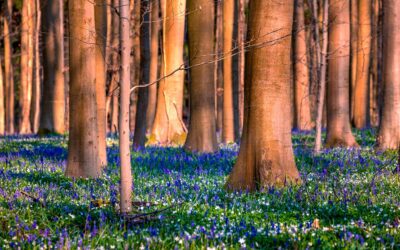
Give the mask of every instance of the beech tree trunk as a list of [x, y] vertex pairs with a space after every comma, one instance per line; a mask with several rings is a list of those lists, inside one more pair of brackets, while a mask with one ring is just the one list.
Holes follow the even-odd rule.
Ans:
[[214, 5], [213, 0], [188, 0], [188, 10], [190, 14], [188, 18], [189, 54], [190, 70], [190, 123], [188, 135], [185, 144], [185, 149], [197, 152], [213, 152], [217, 150], [216, 124], [215, 113], [214, 78], [214, 57], [213, 53], [214, 49]]
[[294, 4], [292, 0], [259, 1], [251, 0], [249, 9], [248, 36], [247, 40], [250, 41], [251, 50], [246, 54], [245, 87], [245, 115], [243, 132], [238, 159], [228, 179], [226, 186], [229, 190], [255, 190], [274, 185], [280, 186], [288, 183], [300, 181], [300, 176], [295, 164], [291, 140], [290, 111], [291, 36], [292, 31], [293, 9]]
[[396, 0], [383, 0], [383, 9], [384, 13], [383, 22], [383, 72], [384, 92], [382, 116], [380, 127], [377, 140], [377, 146], [378, 150], [395, 149], [400, 146], [400, 70], [399, 72], [400, 64], [399, 58], [400, 54], [400, 2]]
[[[140, 69], [139, 82], [138, 84], [142, 85], [150, 83], [150, 62], [151, 58], [150, 51], [150, 44], [151, 34], [150, 30], [151, 25], [150, 20], [151, 13], [150, 6], [150, 1], [143, 1], [141, 4], [141, 20], [142, 20], [140, 28]], [[146, 112], [148, 105], [148, 97], [149, 91], [147, 87], [143, 88], [139, 88], [138, 95], [137, 108], [135, 125], [133, 143], [133, 147], [136, 148], [144, 147], [146, 140], [146, 118], [147, 114]]]
[[121, 177], [120, 192], [120, 205], [121, 213], [125, 214], [131, 212], [132, 208], [131, 200], [132, 196], [132, 184], [131, 161], [129, 141], [129, 133], [130, 131], [129, 126], [130, 86], [130, 55], [131, 47], [129, 35], [130, 28], [129, 21], [129, 0], [120, 0], [119, 10], [120, 14], [120, 49], [121, 53], [120, 82], [120, 94], [119, 133], [120, 159], [121, 169], [120, 173]]
[[34, 43], [34, 66], [33, 79], [32, 96], [31, 109], [30, 120], [32, 128], [32, 132], [36, 134], [38, 132], [40, 119], [40, 107], [41, 91], [42, 93], [41, 86], [41, 82], [42, 84], [41, 77], [40, 48], [40, 38], [41, 16], [41, 6], [39, 0], [35, 0], [35, 20]]
[[[0, 56], [0, 135], [4, 135], [5, 133], [5, 114], [4, 97], [4, 86], [5, 80], [4, 82], [2, 63], [2, 59]], [[5, 18], [0, 18], [3, 19]]]
[[245, 51], [245, 47], [246, 25], [246, 18], [245, 14], [246, 8], [246, 0], [239, 0], [238, 5], [238, 44], [239, 48], [238, 61], [238, 85], [239, 89], [238, 96], [238, 105], [239, 110], [238, 114], [239, 128], [239, 135], [241, 135], [243, 129], [244, 103], [244, 85]]
[[34, 5], [33, 0], [24, 0], [22, 5], [21, 44], [21, 67], [19, 97], [19, 104], [21, 112], [20, 120], [19, 125], [19, 134], [27, 134], [31, 133], [30, 114], [31, 103], [32, 95], [33, 73], [33, 65], [34, 43], [34, 37], [33, 35], [35, 27], [34, 24]]
[[329, 56], [330, 54], [328, 69], [329, 78], [327, 92], [327, 134], [326, 147], [356, 147], [358, 145], [351, 131], [350, 118], [349, 92], [350, 76], [350, 4], [348, 0], [331, 0], [329, 8]]
[[354, 91], [354, 103], [353, 110], [354, 119], [353, 117], [354, 124], [356, 128], [360, 129], [364, 128], [368, 126], [368, 117], [369, 109], [368, 111], [369, 97], [369, 75], [370, 65], [371, 43], [371, 21], [372, 15], [371, 11], [372, 4], [371, 0], [358, 0], [358, 30], [357, 53], [357, 64], [356, 81]]
[[70, 107], [70, 120], [68, 150], [68, 158], [66, 172], [67, 176], [78, 178], [97, 177], [101, 175], [101, 168], [99, 158], [97, 124], [96, 87], [96, 40], [92, 33], [95, 28], [95, 7], [93, 3], [85, 0], [69, 0], [69, 28], [70, 32], [69, 47], [70, 71], [70, 89], [69, 93]]
[[234, 13], [235, 7], [234, 0], [226, 0], [222, 2], [223, 4], [223, 53], [224, 57], [223, 64], [223, 87], [224, 85], [223, 94], [223, 120], [222, 141], [226, 143], [231, 143], [235, 141], [234, 118], [233, 90], [232, 69], [232, 45], [234, 22]]
[[302, 130], [308, 130], [312, 129], [313, 125], [311, 116], [310, 101], [310, 88], [309, 90], [310, 83], [309, 78], [307, 49], [306, 36], [306, 28], [304, 22], [304, 0], [296, 0], [295, 5], [295, 28], [294, 32], [295, 36], [294, 49], [294, 88], [295, 110], [295, 128]]
[[41, 110], [39, 132], [41, 134], [54, 133], [61, 134], [65, 133], [65, 108], [66, 110], [65, 93], [64, 66], [64, 45], [63, 10], [63, 4], [62, 0], [47, 1], [42, 7], [42, 27], [41, 27], [43, 38], [43, 95], [41, 101]]
[[186, 132], [186, 128], [182, 120], [183, 97], [184, 83], [184, 71], [178, 69], [183, 68], [183, 54], [184, 36], [186, 0], [165, 0], [162, 5], [163, 21], [163, 65], [162, 74], [167, 77], [159, 83], [156, 112], [149, 143], [165, 145], [172, 144], [183, 144]]
[[[151, 14], [151, 25], [150, 30], [151, 34], [150, 43], [150, 65], [149, 82], [152, 83], [156, 81], [158, 77], [159, 57], [159, 42], [160, 24], [162, 21], [159, 17], [160, 8], [160, 4], [159, 0], [154, 0], [150, 2]], [[154, 120], [156, 108], [157, 98], [157, 84], [154, 84], [148, 87], [148, 104], [146, 114], [146, 134], [150, 134]]]
[[350, 20], [351, 24], [350, 28], [351, 30], [350, 36], [351, 40], [351, 80], [350, 91], [351, 95], [350, 96], [351, 100], [350, 105], [350, 116], [352, 121], [354, 121], [354, 114], [355, 96], [355, 92], [357, 73], [358, 45], [358, 28], [359, 28], [358, 24], [359, 20], [358, 15], [359, 14], [358, 7], [358, 1], [360, 0], [350, 0], [351, 2], [351, 6], [350, 12], [351, 16]]
[[14, 112], [14, 75], [13, 70], [12, 55], [11, 34], [12, 30], [11, 26], [12, 20], [12, 0], [7, 0], [7, 4], [5, 8], [4, 29], [4, 50], [5, 72], [5, 94], [6, 124], [6, 130], [7, 134], [14, 134], [14, 125], [15, 121]]
[[107, 68], [105, 58], [106, 60], [106, 47], [107, 25], [107, 14], [106, 10], [107, 6], [105, 0], [96, 0], [95, 13], [96, 42], [96, 49], [95, 53], [96, 59], [96, 92], [97, 114], [98, 145], [100, 165], [105, 166], [107, 165], [106, 144], [106, 128], [107, 124], [106, 109], [106, 76]]
[[217, 69], [215, 73], [216, 81], [215, 85], [216, 93], [216, 110], [217, 128], [217, 132], [219, 136], [220, 141], [222, 141], [223, 119], [223, 90], [224, 86], [223, 73], [223, 60], [221, 60], [223, 57], [223, 26], [222, 5], [222, 1], [216, 1], [216, 28], [215, 32], [216, 38], [216, 46], [215, 50], [216, 56], [216, 61], [215, 66]]

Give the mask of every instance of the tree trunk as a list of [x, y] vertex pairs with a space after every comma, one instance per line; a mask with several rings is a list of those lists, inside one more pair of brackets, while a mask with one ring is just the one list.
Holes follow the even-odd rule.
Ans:
[[224, 84], [223, 97], [223, 122], [222, 141], [226, 143], [231, 143], [235, 141], [234, 120], [233, 88], [232, 73], [232, 45], [234, 22], [234, 13], [235, 7], [234, 0], [226, 0], [222, 2], [223, 4], [223, 53], [224, 57], [223, 64], [223, 80]]
[[399, 72], [400, 64], [399, 58], [400, 54], [400, 2], [396, 0], [384, 0], [383, 5], [384, 16], [383, 23], [383, 70], [384, 92], [382, 117], [377, 142], [377, 147], [379, 150], [394, 149], [400, 146], [400, 70]]
[[238, 88], [239, 86], [238, 98], [239, 114], [238, 112], [239, 130], [239, 137], [241, 134], [243, 129], [244, 103], [244, 84], [245, 50], [245, 45], [246, 23], [246, 18], [245, 14], [246, 8], [246, 0], [239, 0], [238, 7], [238, 44], [239, 48], [238, 61]]
[[295, 124], [295, 128], [302, 130], [309, 130], [313, 128], [313, 123], [311, 118], [310, 101], [310, 92], [309, 87], [310, 83], [309, 78], [307, 50], [306, 35], [306, 28], [304, 22], [304, 0], [297, 0], [295, 6], [295, 28], [294, 32], [295, 36], [294, 49], [294, 88], [295, 110], [296, 117]]
[[106, 56], [106, 47], [107, 25], [107, 19], [106, 6], [105, 0], [96, 0], [95, 13], [96, 42], [96, 52], [95, 50], [96, 58], [96, 92], [97, 114], [98, 145], [100, 165], [105, 166], [107, 165], [106, 144], [106, 86], [106, 75], [107, 67], [105, 62]]
[[120, 205], [121, 213], [125, 214], [131, 212], [132, 208], [131, 202], [132, 190], [132, 183], [131, 162], [129, 140], [129, 126], [130, 86], [130, 54], [131, 48], [129, 34], [130, 29], [129, 24], [129, 0], [120, 0], [119, 13], [120, 11], [120, 49], [121, 53], [120, 82], [120, 94], [119, 133], [120, 159], [121, 169], [120, 173], [121, 177], [120, 192]]
[[380, 56], [379, 56], [381, 52], [379, 47], [379, 43], [380, 39], [379, 38], [382, 32], [379, 25], [380, 7], [380, 3], [379, 5], [380, 0], [373, 0], [372, 22], [371, 49], [371, 54], [372, 54], [371, 58], [370, 83], [370, 122], [372, 127], [378, 127], [379, 125], [380, 114], [379, 99], [380, 87], [379, 74]]
[[188, 0], [188, 10], [190, 14], [188, 18], [189, 54], [190, 70], [190, 76], [191, 80], [190, 87], [190, 123], [188, 135], [185, 144], [185, 149], [197, 152], [215, 152], [217, 148], [216, 125], [215, 114], [214, 77], [214, 58], [213, 54], [214, 48], [214, 5], [213, 0]]
[[42, 18], [43, 50], [43, 95], [41, 101], [41, 111], [39, 133], [43, 134], [50, 133], [54, 133], [61, 134], [65, 133], [65, 112], [66, 112], [64, 72], [64, 54], [63, 39], [64, 35], [63, 20], [63, 0], [53, 0], [55, 1], [50, 1], [43, 5]]
[[[3, 75], [2, 61], [0, 56], [0, 135], [4, 135], [5, 133], [5, 114], [4, 97], [4, 83], [5, 83]], [[3, 19], [2, 17], [1, 19]]]
[[27, 134], [31, 133], [30, 115], [30, 111], [32, 95], [33, 73], [33, 60], [34, 46], [33, 48], [34, 38], [33, 34], [34, 32], [34, 7], [33, 0], [24, 0], [22, 5], [21, 44], [21, 74], [20, 87], [19, 104], [21, 113], [19, 125], [19, 134]]
[[327, 136], [326, 147], [336, 147], [340, 146], [347, 147], [354, 147], [358, 145], [351, 131], [350, 121], [349, 102], [350, 64], [350, 3], [346, 0], [331, 0], [330, 4], [329, 13], [330, 24], [329, 29], [329, 56], [330, 54], [328, 69], [329, 73], [329, 77], [327, 93], [327, 113], [328, 117], [327, 122]]
[[12, 58], [12, 53], [11, 34], [12, 30], [11, 26], [12, 22], [12, 0], [7, 0], [7, 6], [5, 7], [4, 30], [4, 49], [5, 71], [5, 94], [6, 124], [6, 132], [9, 134], [14, 134], [14, 125], [15, 121], [14, 112], [14, 78]]
[[356, 128], [360, 129], [364, 128], [368, 126], [368, 106], [369, 75], [370, 64], [371, 42], [371, 17], [372, 19], [371, 9], [372, 5], [371, 0], [358, 0], [358, 31], [357, 54], [357, 70], [356, 81], [354, 91], [354, 109], [353, 113], [354, 117], [354, 124]]
[[[150, 65], [149, 82], [152, 83], [156, 81], [158, 77], [159, 56], [159, 42], [160, 24], [161, 20], [159, 17], [160, 8], [160, 4], [159, 0], [154, 0], [150, 2], [151, 14], [151, 25], [150, 29], [151, 34], [150, 43]], [[148, 104], [146, 114], [146, 134], [150, 134], [154, 120], [155, 113], [156, 109], [157, 95], [157, 84], [154, 84], [148, 87]]]
[[41, 88], [41, 76], [40, 71], [41, 73], [40, 54], [40, 38], [41, 16], [41, 11], [40, 0], [35, 0], [35, 19], [34, 44], [34, 65], [33, 80], [32, 97], [31, 108], [30, 121], [32, 125], [32, 132], [37, 133], [39, 128], [40, 116], [40, 110]]
[[350, 36], [351, 40], [351, 77], [350, 82], [351, 80], [350, 91], [351, 95], [350, 96], [351, 100], [350, 105], [350, 110], [351, 114], [350, 115], [352, 121], [354, 118], [355, 93], [355, 91], [357, 74], [357, 70], [358, 48], [357, 49], [358, 42], [358, 31], [359, 27], [358, 24], [359, 20], [358, 15], [359, 14], [358, 7], [358, 0], [350, 0], [351, 2], [351, 8], [350, 12], [351, 16], [350, 18], [351, 24], [350, 28], [351, 30]]
[[222, 1], [216, 1], [216, 28], [215, 32], [216, 36], [216, 46], [215, 50], [216, 56], [216, 63], [215, 67], [217, 68], [216, 75], [216, 84], [215, 82], [216, 88], [216, 106], [217, 132], [219, 136], [220, 141], [222, 141], [223, 119], [223, 83], [224, 85], [223, 76], [223, 60], [220, 59], [223, 57], [223, 28], [222, 5]]
[[323, 28], [322, 32], [323, 38], [323, 42], [322, 51], [320, 52], [321, 56], [321, 64], [319, 72], [320, 72], [320, 76], [318, 77], [320, 80], [320, 84], [318, 92], [317, 103], [316, 131], [316, 136], [314, 148], [314, 153], [319, 153], [321, 149], [322, 135], [323, 118], [324, 112], [324, 107], [326, 107], [325, 101], [326, 89], [326, 83], [327, 63], [326, 56], [328, 48], [328, 12], [329, 5], [328, 0], [324, 0], [323, 15]]
[[163, 68], [162, 72], [164, 76], [169, 76], [160, 82], [158, 90], [156, 113], [150, 138], [150, 143], [163, 145], [174, 144], [182, 144], [185, 138], [186, 130], [185, 126], [182, 120], [183, 96], [184, 82], [184, 71], [178, 69], [183, 68], [183, 54], [186, 0], [171, 0], [169, 1], [164, 1], [162, 6], [163, 20]]
[[[143, 1], [141, 4], [141, 20], [142, 20], [140, 28], [140, 68], [139, 85], [150, 84], [150, 62], [151, 58], [150, 51], [151, 28], [150, 17], [151, 16], [150, 3], [149, 1]], [[137, 106], [136, 110], [135, 125], [133, 143], [133, 148], [140, 148], [145, 146], [146, 138], [146, 118], [147, 114], [146, 112], [148, 105], [148, 97], [149, 91], [147, 87], [143, 88], [139, 88]]]
[[229, 190], [255, 190], [274, 185], [280, 186], [292, 182], [300, 182], [300, 176], [295, 164], [291, 139], [290, 116], [290, 98], [291, 38], [293, 14], [293, 1], [286, 0], [264, 1], [252, 0], [250, 4], [248, 28], [248, 39], [251, 49], [246, 56], [245, 107], [245, 116], [243, 132], [238, 159], [229, 177], [226, 185]]
[[70, 35], [69, 48], [70, 70], [70, 122], [68, 152], [68, 159], [66, 171], [67, 176], [79, 178], [96, 177], [100, 176], [101, 172], [101, 168], [99, 158], [97, 127], [96, 85], [96, 52], [95, 36], [91, 35], [95, 27], [95, 21], [94, 4], [85, 0], [69, 0], [69, 19]]

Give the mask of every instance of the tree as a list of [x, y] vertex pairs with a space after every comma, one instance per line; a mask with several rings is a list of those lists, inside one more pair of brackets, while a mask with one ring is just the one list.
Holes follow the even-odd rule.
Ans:
[[[142, 1], [141, 6], [141, 17], [142, 23], [140, 26], [140, 67], [139, 84], [143, 85], [150, 83], [150, 41], [151, 37], [150, 8], [150, 1]], [[146, 140], [146, 118], [147, 114], [146, 112], [148, 104], [148, 96], [149, 92], [147, 87], [143, 88], [139, 88], [138, 96], [136, 117], [134, 133], [133, 144], [134, 148], [144, 147]]]
[[353, 117], [355, 127], [359, 129], [364, 128], [368, 125], [368, 112], [369, 114], [368, 105], [369, 97], [368, 93], [369, 87], [369, 77], [371, 46], [371, 33], [372, 29], [371, 25], [372, 11], [372, 4], [371, 0], [358, 0], [358, 29], [357, 52], [357, 63], [356, 80], [355, 87], [353, 92], [354, 96]]
[[232, 71], [232, 45], [234, 22], [234, 18], [235, 4], [234, 0], [224, 0], [223, 3], [223, 54], [224, 56], [223, 65], [223, 123], [222, 138], [223, 142], [228, 143], [235, 141], [234, 118], [233, 90]]
[[398, 148], [400, 145], [400, 70], [399, 72], [400, 64], [398, 59], [400, 55], [400, 22], [399, 18], [400, 8], [400, 2], [396, 0], [385, 0], [383, 3], [384, 12], [383, 23], [383, 69], [384, 94], [383, 103], [382, 117], [377, 140], [377, 148], [381, 150], [392, 149]]
[[98, 140], [98, 144], [100, 165], [103, 166], [107, 165], [106, 144], [106, 128], [107, 124], [106, 109], [106, 74], [107, 68], [105, 59], [106, 53], [107, 20], [106, 6], [105, 0], [96, 0], [95, 13], [96, 42], [96, 49], [95, 53], [96, 59], [96, 88], [97, 120]]
[[231, 190], [239, 190], [243, 189], [254, 190], [273, 185], [280, 185], [301, 180], [295, 164], [291, 138], [290, 115], [290, 94], [291, 40], [293, 13], [293, 1], [284, 0], [268, 1], [251, 0], [249, 4], [248, 38], [250, 51], [247, 51], [245, 69], [245, 90], [244, 125], [238, 159], [227, 181], [227, 188]]
[[183, 60], [184, 34], [185, 20], [186, 0], [166, 0], [162, 2], [163, 25], [163, 44], [162, 76], [168, 76], [160, 82], [158, 90], [156, 112], [150, 138], [150, 143], [165, 145], [171, 144], [182, 143], [187, 131], [182, 119], [184, 81]]
[[350, 49], [351, 55], [351, 82], [350, 89], [351, 97], [350, 95], [351, 100], [350, 107], [351, 107], [350, 112], [352, 113], [350, 114], [352, 121], [354, 117], [354, 111], [355, 97], [354, 92], [356, 84], [357, 72], [357, 61], [358, 55], [357, 51], [358, 39], [358, 24], [359, 20], [358, 15], [358, 1], [360, 0], [349, 0], [351, 1], [350, 12], [351, 17], [350, 18], [351, 25], [350, 27], [351, 31], [350, 35], [351, 41], [350, 40], [351, 46], [351, 51]]
[[119, 146], [121, 170], [120, 171], [121, 178], [120, 191], [120, 205], [121, 213], [125, 214], [130, 212], [132, 209], [131, 199], [132, 193], [132, 185], [131, 162], [129, 142], [129, 121], [130, 91], [130, 52], [131, 48], [129, 34], [130, 29], [129, 20], [129, 0], [120, 0], [119, 10], [120, 18], [120, 47], [121, 55], [120, 78], [120, 100], [119, 123]]
[[21, 44], [21, 60], [20, 89], [19, 102], [21, 114], [19, 125], [19, 133], [26, 134], [31, 133], [30, 115], [30, 111], [32, 95], [33, 71], [34, 40], [34, 36], [33, 35], [35, 27], [34, 24], [34, 2], [31, 0], [24, 0], [22, 5]]
[[350, 124], [349, 99], [350, 67], [350, 4], [348, 0], [331, 0], [329, 10], [329, 54], [328, 75], [329, 79], [327, 87], [327, 132], [326, 147], [337, 147], [339, 146], [350, 147], [358, 146], [352, 133]]
[[[150, 2], [151, 14], [151, 25], [150, 30], [151, 34], [150, 43], [150, 65], [149, 82], [152, 83], [156, 81], [158, 77], [158, 72], [159, 62], [158, 64], [159, 56], [159, 42], [160, 24], [161, 20], [159, 17], [160, 8], [160, 4], [159, 0], [154, 0]], [[148, 104], [146, 112], [146, 134], [150, 134], [154, 120], [155, 113], [156, 109], [157, 95], [157, 86], [158, 85], [154, 84], [148, 87]]]
[[5, 94], [6, 124], [6, 131], [9, 135], [14, 133], [14, 121], [15, 123], [14, 116], [14, 78], [12, 58], [12, 48], [11, 39], [12, 25], [11, 27], [12, 21], [12, 0], [7, 0], [7, 3], [5, 7], [4, 16], [4, 50], [5, 72]]
[[54, 133], [61, 134], [65, 133], [65, 94], [64, 71], [64, 56], [63, 39], [64, 35], [63, 22], [63, 0], [45, 1], [42, 13], [42, 26], [41, 28], [43, 40], [43, 95], [41, 101], [41, 108], [39, 132], [41, 134]]
[[3, 71], [2, 64], [2, 60], [0, 57], [0, 135], [4, 135], [5, 133], [5, 115], [4, 98], [4, 84]]
[[313, 125], [311, 116], [310, 101], [309, 78], [307, 49], [306, 36], [306, 28], [304, 22], [304, 0], [295, 0], [295, 16], [294, 35], [295, 33], [294, 42], [294, 88], [295, 110], [295, 127], [301, 130], [308, 130], [312, 129]]
[[31, 109], [30, 120], [32, 128], [32, 133], [38, 133], [40, 121], [40, 107], [41, 97], [42, 87], [41, 89], [42, 82], [41, 71], [40, 48], [40, 41], [41, 19], [41, 9], [40, 0], [35, 0], [35, 18], [34, 41], [34, 64], [33, 81], [32, 94]]
[[70, 103], [70, 123], [68, 149], [68, 158], [66, 171], [66, 175], [72, 177], [98, 177], [101, 173], [98, 146], [97, 123], [96, 90], [96, 52], [96, 39], [92, 32], [95, 30], [95, 15], [94, 10], [95, 6], [92, 2], [84, 0], [69, 0], [69, 24], [70, 34], [69, 43], [70, 73], [70, 89], [69, 93]]
[[214, 49], [214, 5], [213, 0], [188, 0], [188, 10], [190, 14], [188, 18], [189, 57], [190, 65], [190, 123], [188, 135], [185, 144], [185, 149], [198, 152], [213, 152], [217, 150], [216, 124], [215, 113], [214, 78], [214, 57], [213, 53]]

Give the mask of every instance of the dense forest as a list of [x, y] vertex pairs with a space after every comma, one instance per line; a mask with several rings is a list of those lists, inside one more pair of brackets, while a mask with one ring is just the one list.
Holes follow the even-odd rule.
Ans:
[[347, 248], [400, 248], [400, 60], [400, 1], [391, 0], [25, 0], [1, 0], [0, 5], [0, 248], [146, 249]]

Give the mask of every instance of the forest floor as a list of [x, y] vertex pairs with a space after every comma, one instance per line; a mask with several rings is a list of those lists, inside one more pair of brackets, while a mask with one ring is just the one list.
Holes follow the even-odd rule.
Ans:
[[302, 175], [303, 185], [278, 189], [270, 188], [261, 193], [228, 193], [223, 189], [227, 176], [236, 160], [238, 145], [223, 146], [216, 154], [190, 154], [179, 148], [166, 148], [150, 147], [132, 154], [132, 167], [134, 175], [134, 200], [148, 203], [135, 203], [135, 212], [139, 214], [165, 208], [169, 209], [150, 217], [150, 221], [141, 223], [124, 221], [117, 213], [119, 170], [117, 140], [108, 138], [109, 164], [101, 178], [96, 180], [84, 179], [72, 181], [63, 175], [66, 163], [66, 137], [6, 137], [0, 139], [0, 248], [75, 248], [80, 247], [114, 249], [127, 248], [134, 249], [161, 249], [277, 248], [366, 248], [400, 248], [400, 175], [394, 172], [398, 155], [394, 152], [379, 153], [373, 150], [375, 132], [371, 130], [357, 131], [357, 140], [363, 148], [326, 150], [319, 156], [312, 156], [313, 134], [294, 132], [293, 139], [297, 165]]

